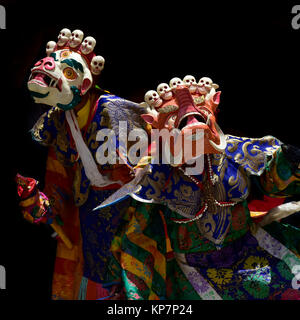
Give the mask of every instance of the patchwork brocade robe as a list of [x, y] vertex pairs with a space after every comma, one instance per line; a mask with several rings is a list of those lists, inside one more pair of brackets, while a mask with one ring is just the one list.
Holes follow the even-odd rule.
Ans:
[[[225, 153], [209, 155], [212, 169], [213, 185], [209, 185], [208, 161], [206, 156], [204, 171], [201, 175], [193, 177], [197, 184], [180, 170], [168, 165], [150, 165], [151, 173], [147, 174], [141, 182], [141, 188], [132, 196], [135, 200], [127, 214], [127, 223], [115, 237], [112, 244], [113, 258], [110, 265], [111, 278], [124, 283], [127, 299], [294, 299], [300, 299], [299, 292], [292, 288], [293, 268], [300, 264], [300, 230], [295, 227], [274, 222], [264, 228], [258, 227], [251, 217], [248, 205], [249, 196], [254, 188], [272, 197], [285, 197], [300, 195], [300, 169], [294, 170], [282, 151], [281, 142], [269, 135], [260, 139], [243, 138], [228, 135]], [[233, 204], [221, 206], [211, 204], [215, 199], [219, 203]], [[209, 203], [208, 208], [198, 215], [205, 203]]]
[[[120, 185], [115, 183], [103, 188], [92, 186], [85, 173], [83, 165], [78, 154], [63, 111], [55, 106], [43, 114], [34, 126], [32, 132], [33, 139], [45, 146], [49, 147], [44, 191], [50, 199], [54, 212], [60, 215], [64, 223], [63, 229], [73, 243], [73, 250], [66, 248], [62, 241], [58, 241], [56, 261], [53, 279], [52, 294], [52, 299], [94, 299], [103, 297], [108, 295], [107, 287], [113, 284], [106, 283], [106, 288], [102, 287], [106, 279], [106, 271], [109, 259], [111, 242], [115, 232], [122, 220], [122, 216], [129, 206], [130, 200], [128, 199], [107, 209], [92, 211], [97, 205], [111, 195]], [[118, 152], [118, 120], [127, 121], [128, 130], [144, 127], [139, 115], [145, 111], [139, 105], [105, 92], [99, 97], [99, 91], [89, 93], [90, 108], [85, 116], [86, 121], [81, 128], [83, 138], [97, 163], [96, 153], [102, 142], [96, 140], [97, 133], [102, 129], [110, 129], [115, 130], [116, 139], [116, 148]], [[121, 164], [97, 165], [102, 175], [108, 176], [112, 182], [120, 180], [126, 181], [130, 180], [128, 167]]]

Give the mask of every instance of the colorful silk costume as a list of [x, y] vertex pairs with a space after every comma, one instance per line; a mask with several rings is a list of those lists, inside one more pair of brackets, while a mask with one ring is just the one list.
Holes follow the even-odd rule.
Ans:
[[[67, 276], [78, 279], [78, 271], [82, 262], [81, 254], [83, 257], [83, 275], [81, 288], [79, 294], [81, 299], [85, 299], [88, 286], [92, 283], [96, 286], [105, 280], [106, 268], [110, 251], [110, 244], [115, 231], [121, 221], [123, 213], [129, 206], [129, 199], [104, 210], [93, 211], [99, 202], [103, 201], [117, 189], [119, 185], [115, 184], [105, 188], [99, 188], [92, 186], [85, 174], [81, 160], [77, 158], [77, 153], [71, 138], [65, 118], [65, 113], [57, 108], [50, 108], [38, 121], [32, 130], [33, 138], [44, 145], [50, 146], [55, 152], [49, 153], [46, 180], [46, 194], [55, 202], [54, 207], [61, 203], [56, 212], [66, 216], [62, 218], [76, 247], [71, 252], [65, 249], [62, 243], [58, 244], [56, 266], [54, 279], [53, 298], [66, 298], [64, 292], [66, 288], [60, 283], [62, 275], [59, 271], [61, 263], [60, 259], [67, 259], [66, 264], [74, 264], [72, 271]], [[110, 117], [116, 118], [115, 114], [122, 108], [125, 113], [122, 118], [126, 117], [126, 111], [134, 110], [140, 114], [142, 110], [138, 105], [109, 94], [103, 94], [91, 110], [89, 119], [82, 129], [87, 145], [92, 152], [94, 156], [101, 142], [95, 140], [97, 133], [103, 126], [110, 127]], [[107, 174], [112, 173], [128, 180], [128, 168], [123, 165], [105, 165], [98, 168]], [[103, 289], [99, 289], [101, 294], [93, 298], [109, 295], [107, 291], [103, 293]], [[76, 294], [70, 292], [67, 297], [73, 299]], [[130, 121], [129, 126], [134, 127], [138, 122]], [[57, 287], [62, 288], [59, 293]], [[79, 214], [79, 222], [77, 214]]]
[[[199, 186], [178, 169], [165, 165], [152, 165], [152, 173], [146, 177], [142, 183], [142, 190], [137, 193], [141, 201], [152, 199], [163, 204], [145, 204], [137, 201], [129, 210], [127, 216], [128, 223], [113, 241], [112, 249], [115, 257], [110, 266], [112, 277], [123, 281], [128, 299], [269, 299], [300, 299], [300, 291], [292, 288], [292, 281], [296, 276], [292, 272], [300, 263], [300, 230], [295, 227], [274, 222], [262, 229], [252, 221], [247, 203], [247, 198], [251, 188], [256, 184], [268, 194], [283, 196], [300, 194], [300, 171], [292, 172], [290, 164], [284, 156], [278, 140], [270, 136], [260, 139], [252, 139], [226, 136], [227, 144], [225, 154], [210, 155], [214, 179], [218, 180], [213, 189], [214, 199], [220, 202], [237, 202], [232, 206], [212, 206], [201, 219], [192, 220], [191, 216], [196, 216], [204, 201], [203, 188], [208, 181], [208, 168], [206, 160], [206, 171], [201, 176], [195, 176]], [[188, 223], [177, 223], [185, 220], [190, 220]]]
[[[102, 286], [106, 276], [106, 269], [110, 252], [110, 244], [115, 231], [121, 221], [123, 212], [128, 207], [129, 199], [104, 210], [93, 211], [99, 202], [103, 201], [122, 185], [132, 179], [132, 168], [125, 163], [109, 162], [99, 165], [97, 153], [99, 147], [105, 145], [105, 134], [101, 135], [102, 129], [114, 133], [116, 119], [127, 121], [128, 130], [147, 126], [139, 115], [146, 111], [137, 104], [117, 97], [102, 90], [96, 85], [106, 60], [93, 52], [97, 41], [92, 36], [84, 37], [84, 33], [77, 29], [72, 32], [67, 28], [63, 28], [57, 38], [57, 42], [49, 41], [46, 48], [46, 56], [34, 64], [27, 84], [30, 94], [36, 103], [40, 103], [50, 106], [49, 111], [42, 115], [32, 130], [33, 139], [49, 148], [46, 177], [45, 197], [38, 203], [33, 203], [33, 208], [49, 207], [55, 218], [62, 217], [63, 228], [57, 234], [64, 243], [59, 240], [53, 282], [53, 299], [93, 299], [106, 297], [110, 292]], [[35, 217], [32, 208], [24, 208], [24, 201], [19, 204], [23, 212], [28, 209], [28, 214], [24, 217], [30, 220]], [[121, 157], [121, 144], [117, 137], [111, 144]], [[109, 159], [114, 156], [108, 149], [103, 157]], [[48, 198], [51, 206], [45, 205]], [[119, 137], [117, 130], [114, 135]]]
[[[272, 136], [256, 139], [225, 136], [216, 121], [216, 113], [220, 100], [219, 86], [206, 77], [202, 77], [197, 84], [194, 76], [186, 76], [182, 81], [176, 77], [168, 85], [164, 83], [146, 93], [144, 103], [136, 104], [99, 89], [95, 84], [104, 66], [104, 58], [93, 53], [96, 41], [92, 36], [84, 38], [83, 31], [64, 28], [59, 34], [57, 43], [51, 41], [47, 43], [46, 57], [38, 61], [31, 70], [28, 88], [35, 102], [47, 104], [51, 107], [38, 121], [32, 130], [33, 139], [50, 148], [47, 165], [45, 194], [50, 200], [52, 213], [63, 220], [62, 232], [71, 243], [69, 247], [59, 239], [53, 281], [53, 299], [105, 299], [114, 292], [109, 289], [117, 284], [123, 285], [128, 299], [299, 299], [299, 291], [294, 289], [295, 267], [299, 265], [299, 229], [275, 223], [263, 227], [253, 222], [248, 207], [248, 197], [252, 188], [259, 188], [261, 192], [274, 197], [286, 197], [300, 194], [300, 156], [295, 160], [280, 142]], [[170, 145], [171, 162], [166, 164], [150, 164], [148, 160], [152, 160], [159, 145], [149, 144], [150, 155], [136, 165], [127, 159], [127, 151], [133, 143], [120, 137], [121, 120], [125, 123], [127, 132], [141, 128], [149, 135], [149, 124], [158, 129], [177, 129], [183, 134], [182, 141], [191, 141], [190, 147], [175, 148], [182, 139], [176, 139], [176, 145]], [[204, 161], [204, 170], [191, 177], [184, 170], [192, 159], [198, 159], [202, 153]], [[98, 159], [98, 152], [107, 142], [115, 151], [107, 151]], [[120, 164], [113, 161], [117, 156], [124, 161]], [[203, 147], [201, 153], [196, 149], [200, 142]], [[106, 201], [110, 204], [94, 210]], [[164, 148], [170, 146], [164, 140]]]

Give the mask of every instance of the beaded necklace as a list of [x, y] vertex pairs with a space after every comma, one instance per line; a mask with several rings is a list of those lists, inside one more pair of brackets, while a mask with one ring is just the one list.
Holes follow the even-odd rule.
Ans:
[[[237, 203], [232, 201], [226, 202], [225, 201], [221, 202], [216, 200], [213, 195], [213, 186], [216, 184], [217, 180], [215, 179], [211, 163], [210, 155], [208, 154], [206, 155], [207, 163], [207, 168], [206, 172], [208, 172], [208, 179], [203, 183], [197, 179], [192, 176], [185, 173], [184, 174], [190, 178], [204, 193], [204, 204], [202, 208], [198, 211], [194, 218], [190, 219], [178, 219], [170, 218], [176, 223], [189, 223], [196, 220], [200, 219], [206, 210], [215, 211], [216, 207], [224, 207], [233, 206]], [[181, 167], [177, 168], [184, 173], [184, 169]]]

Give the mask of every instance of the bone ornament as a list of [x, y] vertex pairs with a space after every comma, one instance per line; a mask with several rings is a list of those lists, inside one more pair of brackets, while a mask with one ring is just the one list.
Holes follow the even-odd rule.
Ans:
[[87, 54], [91, 53], [94, 49], [96, 44], [96, 40], [93, 37], [89, 36], [85, 38], [82, 43], [81, 48], [81, 52], [82, 52], [87, 55]]
[[159, 95], [156, 91], [152, 90], [148, 90], [150, 91], [147, 91], [144, 97], [145, 102], [152, 108], [159, 108], [163, 103], [163, 102]]
[[55, 46], [56, 46], [56, 42], [54, 41], [49, 41], [46, 46], [46, 53], [48, 57], [49, 57], [52, 52], [54, 52]]
[[60, 32], [58, 36], [58, 40], [57, 45], [60, 46], [60, 47], [65, 45], [69, 40], [71, 36], [71, 31], [69, 29], [65, 28], [63, 28]]
[[69, 45], [71, 48], [75, 48], [79, 46], [81, 43], [83, 39], [84, 35], [84, 33], [80, 30], [77, 29], [72, 32], [70, 40]]
[[178, 85], [182, 85], [184, 84], [182, 80], [179, 78], [177, 77], [175, 77], [171, 79], [169, 83], [169, 87], [170, 85], [171, 89], [175, 89]]
[[173, 95], [172, 91], [170, 87], [167, 83], [162, 83], [158, 85], [157, 90], [158, 93], [160, 97], [164, 100], [168, 100], [172, 99]]
[[219, 88], [219, 86], [217, 84], [213, 83], [212, 79], [208, 77], [203, 77], [199, 80], [198, 85], [198, 90], [200, 94], [205, 95], [205, 99], [208, 100], [216, 93], [216, 90], [214, 90]]
[[99, 75], [103, 69], [104, 68], [105, 60], [102, 56], [94, 56], [91, 63], [91, 70], [92, 74], [97, 75]]
[[54, 52], [58, 50], [65, 49], [71, 49], [84, 56], [87, 61], [89, 61], [89, 67], [92, 73], [92, 74], [96, 76], [100, 74], [104, 67], [105, 59], [101, 56], [96, 56], [93, 51], [96, 45], [96, 39], [90, 36], [87, 37], [82, 41], [84, 34], [81, 30], [76, 29], [71, 33], [68, 28], [63, 28], [60, 32], [58, 36], [58, 42], [53, 41], [49, 41], [46, 46], [46, 53], [48, 57]]
[[191, 94], [194, 94], [197, 90], [197, 85], [195, 77], [191, 76], [192, 75], [188, 75], [183, 78], [183, 83], [188, 87]]

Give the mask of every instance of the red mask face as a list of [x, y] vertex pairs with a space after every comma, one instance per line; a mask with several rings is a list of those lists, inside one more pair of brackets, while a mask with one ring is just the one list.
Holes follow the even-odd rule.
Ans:
[[[171, 153], [176, 156], [180, 147], [176, 150], [176, 144], [181, 142], [181, 150], [186, 146], [193, 149], [188, 152], [184, 150], [183, 154], [189, 154], [189, 156], [183, 158], [182, 163], [186, 162], [192, 158], [198, 157], [202, 154], [215, 153], [221, 153], [225, 149], [226, 143], [222, 132], [216, 122], [215, 113], [220, 100], [220, 91], [216, 92], [208, 101], [199, 91], [192, 95], [186, 85], [179, 85], [171, 91], [173, 91], [173, 96], [171, 100], [166, 101], [157, 109], [157, 113], [146, 114], [142, 115], [143, 119], [155, 128], [160, 130], [165, 128], [169, 130], [178, 129], [182, 136], [181, 141], [176, 140], [175, 144], [170, 146]], [[184, 144], [184, 140], [188, 140], [189, 144]]]

